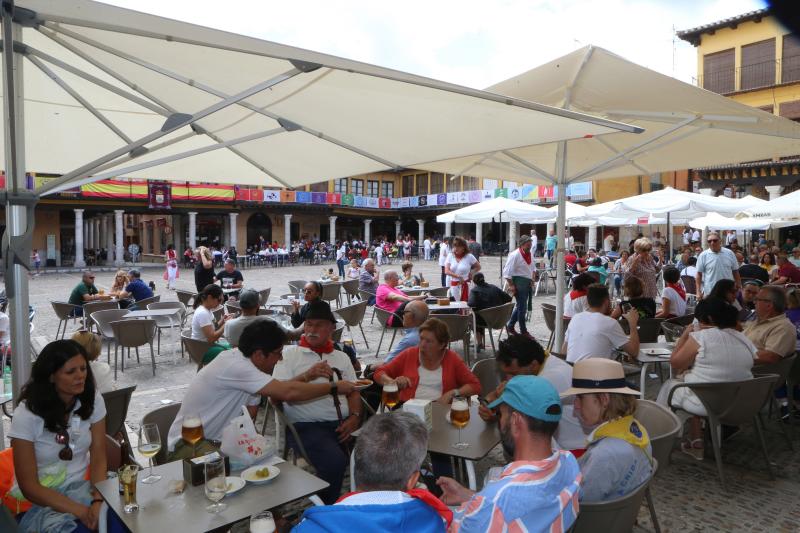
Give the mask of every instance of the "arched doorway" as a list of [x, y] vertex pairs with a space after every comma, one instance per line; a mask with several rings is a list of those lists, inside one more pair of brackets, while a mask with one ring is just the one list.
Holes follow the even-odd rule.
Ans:
[[270, 218], [263, 213], [258, 212], [251, 215], [247, 222], [247, 247], [249, 247], [257, 245], [261, 236], [268, 242], [272, 242], [272, 224]]

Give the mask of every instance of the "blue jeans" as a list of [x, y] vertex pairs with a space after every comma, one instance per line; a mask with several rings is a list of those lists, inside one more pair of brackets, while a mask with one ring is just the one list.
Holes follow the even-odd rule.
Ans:
[[[338, 435], [335, 430], [339, 425], [339, 421], [325, 421], [321, 422], [300, 422], [293, 424], [312, 464], [320, 478], [329, 483], [329, 487], [318, 494], [326, 505], [331, 505], [336, 502], [340, 495], [343, 479], [348, 463], [349, 458], [338, 441]], [[297, 451], [297, 446], [291, 432], [287, 432], [287, 444]]]
[[527, 327], [525, 321], [530, 284], [515, 284], [516, 292], [516, 304], [511, 316], [510, 320], [507, 325], [510, 328], [514, 327], [517, 322], [519, 323], [521, 333], [527, 332]]
[[343, 278], [345, 275], [345, 264], [347, 264], [347, 260], [339, 259], [341, 260], [337, 260], [337, 264], [338, 268], [339, 276]]

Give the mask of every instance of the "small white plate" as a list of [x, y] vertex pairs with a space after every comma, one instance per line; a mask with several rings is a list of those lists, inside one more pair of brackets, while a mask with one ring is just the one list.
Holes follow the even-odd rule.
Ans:
[[226, 494], [230, 495], [235, 493], [242, 489], [246, 484], [245, 480], [240, 477], [228, 476], [226, 479]]
[[668, 349], [664, 348], [652, 348], [643, 350], [643, 353], [647, 355], [659, 357], [670, 357], [672, 352]]
[[[280, 470], [275, 466], [267, 466], [257, 465], [244, 470], [241, 474], [242, 479], [248, 482], [256, 484], [262, 484], [272, 480], [280, 474]], [[256, 477], [256, 471], [265, 469], [263, 468], [268, 468], [269, 472], [266, 477]]]

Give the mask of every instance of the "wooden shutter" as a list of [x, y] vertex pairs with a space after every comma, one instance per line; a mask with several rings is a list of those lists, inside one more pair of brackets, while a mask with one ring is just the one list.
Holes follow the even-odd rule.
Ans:
[[734, 49], [730, 49], [723, 51], [705, 55], [703, 59], [703, 88], [722, 94], [733, 92], [735, 90], [734, 77], [734, 68], [735, 62]]
[[800, 39], [790, 34], [786, 34], [783, 38], [782, 63], [782, 71], [781, 82], [786, 83], [796, 81], [800, 81]]
[[740, 89], [745, 90], [775, 85], [775, 38], [771, 38], [763, 41], [742, 46], [742, 59]]
[[795, 101], [784, 102], [779, 104], [779, 115], [792, 120], [796, 120], [800, 119], [800, 100], [793, 100]]

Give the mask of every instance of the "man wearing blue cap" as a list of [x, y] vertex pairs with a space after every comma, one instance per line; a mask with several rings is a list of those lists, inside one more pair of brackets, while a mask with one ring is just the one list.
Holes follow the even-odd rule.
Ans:
[[508, 381], [501, 396], [489, 406], [498, 409], [501, 443], [506, 453], [514, 458], [513, 462], [506, 466], [496, 480], [489, 482], [482, 491], [475, 493], [448, 477], [440, 477], [437, 482], [443, 491], [442, 500], [449, 505], [462, 504], [456, 513], [450, 530], [461, 533], [480, 532], [499, 532], [513, 529], [532, 532], [559, 532], [569, 530], [577, 517], [581, 474], [576, 460], [569, 452], [551, 449], [551, 440], [561, 417], [561, 405], [559, 395], [554, 386], [546, 379], [528, 375], [515, 377]]

